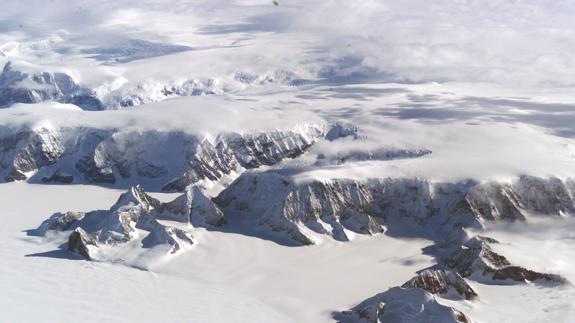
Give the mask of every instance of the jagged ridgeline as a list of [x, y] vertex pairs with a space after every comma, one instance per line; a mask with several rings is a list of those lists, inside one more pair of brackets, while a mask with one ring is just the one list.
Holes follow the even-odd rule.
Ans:
[[256, 216], [258, 224], [278, 232], [284, 232], [293, 239], [303, 244], [313, 244], [325, 234], [338, 240], [347, 241], [349, 232], [374, 234], [386, 231], [393, 236], [420, 236], [436, 241], [445, 240], [459, 242], [464, 238], [462, 228], [481, 228], [490, 221], [525, 221], [532, 214], [561, 217], [575, 214], [574, 196], [575, 192], [575, 181], [555, 178], [548, 179], [524, 176], [510, 183], [487, 182], [481, 183], [470, 181], [446, 183], [415, 179], [391, 178], [358, 180], [348, 179], [318, 180], [301, 180], [285, 175], [280, 171], [248, 172], [242, 175], [216, 198], [217, 204], [229, 215]]
[[[0, 76], [0, 108], [4, 108], [16, 103], [35, 103], [50, 101], [73, 104], [84, 110], [90, 111], [122, 109], [165, 100], [174, 97], [212, 95], [239, 91], [249, 86], [261, 86], [269, 84], [281, 84], [291, 86], [297, 86], [307, 84], [312, 81], [304, 79], [292, 71], [278, 69], [262, 75], [254, 75], [247, 72], [238, 71], [226, 78], [187, 78], [161, 82], [142, 82], [134, 84], [101, 84], [93, 88], [80, 83], [67, 71], [53, 71], [45, 70], [23, 62], [9, 62], [5, 64]], [[134, 60], [134, 55], [153, 55], [156, 50], [164, 48], [168, 52], [189, 51], [190, 47], [156, 44], [141, 40], [130, 40], [121, 47], [88, 49], [85, 53], [96, 59], [105, 61], [109, 59], [113, 62]], [[128, 57], [122, 56], [130, 53], [135, 54]]]
[[[562, 218], [575, 214], [575, 180], [524, 176], [506, 182], [469, 180], [446, 182], [404, 177], [328, 178], [312, 176], [315, 169], [339, 167], [340, 171], [366, 161], [384, 162], [395, 159], [423, 158], [433, 152], [426, 149], [377, 149], [365, 152], [339, 151], [332, 154], [314, 151], [312, 160], [283, 164], [279, 162], [300, 157], [321, 140], [326, 144], [347, 137], [350, 142], [362, 139], [355, 126], [335, 125], [304, 125], [292, 129], [255, 133], [223, 133], [213, 136], [201, 137], [181, 131], [128, 131], [82, 127], [40, 127], [5, 131], [0, 138], [0, 174], [5, 181], [25, 180], [35, 183], [87, 183], [129, 188], [109, 210], [55, 213], [30, 234], [48, 237], [59, 232], [67, 237], [62, 247], [89, 260], [130, 262], [122, 258], [127, 254], [148, 254], [152, 257], [179, 254], [202, 242], [194, 234], [199, 228], [250, 235], [288, 246], [315, 245], [327, 240], [350, 241], [356, 235], [386, 234], [392, 237], [425, 238], [435, 244], [425, 252], [436, 259], [436, 265], [424, 270], [407, 282], [375, 296], [347, 311], [334, 313], [334, 317], [341, 322], [406, 322], [428, 318], [440, 322], [471, 322], [465, 313], [442, 303], [441, 299], [472, 301], [482, 297], [468, 284], [469, 280], [484, 284], [518, 284], [527, 282], [545, 286], [569, 284], [565, 278], [553, 273], [539, 272], [512, 262], [496, 248], [498, 241], [483, 235], [470, 236], [470, 232], [489, 232], [490, 223], [519, 221], [529, 223], [533, 216]], [[202, 186], [219, 182], [226, 176], [238, 177], [216, 196], [209, 196]], [[145, 192], [143, 187], [156, 191], [177, 191], [183, 193], [171, 202], [161, 202]]]
[[[108, 210], [100, 210], [86, 213], [82, 212], [76, 212], [56, 213], [31, 232], [34, 235], [44, 236], [52, 231], [71, 231], [68, 238], [67, 249], [78, 253], [88, 260], [104, 258], [102, 254], [106, 250], [100, 250], [99, 246], [108, 246], [120, 248], [133, 240], [139, 240], [142, 247], [147, 249], [159, 246], [165, 248], [171, 255], [195, 243], [191, 231], [194, 226], [220, 227], [227, 223], [223, 214], [218, 208], [199, 188], [194, 188], [169, 203], [163, 203], [145, 193], [141, 187], [136, 186], [120, 196], [117, 202]], [[173, 221], [176, 225], [163, 224], [160, 220]]]
[[114, 254], [125, 254], [114, 251], [137, 246], [143, 250], [163, 250], [164, 255], [179, 253], [202, 241], [194, 238], [195, 228], [241, 233], [264, 237], [283, 244], [287, 239], [298, 245], [320, 244], [324, 239], [350, 240], [350, 233], [367, 235], [386, 234], [395, 237], [419, 237], [429, 239], [436, 245], [428, 253], [436, 259], [436, 265], [423, 271], [399, 287], [395, 287], [366, 300], [350, 310], [333, 313], [339, 322], [406, 322], [430, 320], [434, 322], [472, 322], [468, 316], [455, 308], [444, 304], [441, 299], [473, 301], [481, 297], [468, 283], [468, 279], [483, 284], [518, 284], [528, 282], [546, 286], [570, 284], [564, 277], [555, 274], [538, 272], [512, 263], [493, 247], [499, 241], [485, 236], [469, 236], [467, 229], [486, 232], [491, 222], [529, 221], [534, 216], [566, 217], [575, 213], [574, 195], [575, 185], [574, 181], [552, 178], [522, 177], [510, 183], [484, 182], [439, 183], [414, 179], [365, 179], [302, 180], [283, 174], [282, 170], [254, 171], [245, 172], [213, 200], [197, 186], [191, 186], [172, 202], [162, 203], [144, 192], [140, 186], [131, 188], [108, 210], [56, 213], [31, 233], [46, 237], [56, 232], [67, 232], [68, 238], [65, 247], [89, 260], [114, 260]]
[[[237, 225], [260, 228], [276, 236], [278, 241], [287, 239], [301, 245], [316, 244], [327, 238], [343, 241], [350, 241], [350, 233], [371, 235], [385, 232], [392, 236], [403, 236], [420, 237], [432, 240], [445, 252], [441, 256], [450, 256], [446, 266], [452, 268], [465, 277], [479, 270], [496, 278], [505, 276], [509, 263], [501, 260], [493, 262], [492, 270], [474, 263], [475, 259], [497, 259], [485, 240], [469, 240], [465, 229], [472, 228], [482, 231], [490, 222], [513, 221], [527, 221], [536, 214], [561, 218], [575, 213], [575, 205], [572, 197], [575, 192], [575, 184], [572, 180], [548, 179], [524, 176], [510, 183], [484, 182], [439, 183], [413, 179], [373, 179], [359, 180], [343, 179], [321, 180], [300, 180], [281, 174], [281, 170], [245, 172], [214, 199], [199, 194], [201, 188], [191, 185], [182, 198], [190, 194], [194, 196], [204, 196], [203, 203], [213, 205], [222, 215], [221, 221], [209, 224], [220, 226], [228, 222], [224, 217]], [[58, 214], [56, 223], [68, 223], [68, 219], [78, 220], [76, 213]], [[144, 209], [171, 210], [172, 207], [161, 206], [159, 202], [146, 202]], [[147, 196], [139, 201], [154, 200], [138, 188], [131, 188], [132, 195]], [[41, 230], [42, 234], [49, 230], [68, 230], [68, 226], [49, 226], [47, 230]], [[535, 280], [539, 278], [529, 273], [523, 273], [527, 280]], [[462, 244], [463, 250], [457, 249]]]
[[0, 138], [0, 180], [7, 181], [28, 180], [32, 182], [115, 184], [120, 187], [129, 187], [133, 182], [141, 183], [155, 190], [182, 191], [189, 185], [202, 180], [215, 181], [232, 172], [259, 167], [263, 165], [273, 165], [285, 159], [298, 157], [319, 140], [330, 133], [330, 127], [311, 125], [305, 125], [291, 130], [241, 134], [237, 133], [226, 133], [217, 135], [212, 138], [200, 137], [183, 132], [102, 130], [92, 128], [72, 127], [53, 128], [47, 127], [19, 130], [3, 134]]

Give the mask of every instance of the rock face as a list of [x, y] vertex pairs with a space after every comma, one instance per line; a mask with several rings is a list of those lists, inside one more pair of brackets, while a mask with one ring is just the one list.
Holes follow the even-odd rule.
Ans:
[[439, 269], [434, 270], [430, 269], [423, 271], [400, 287], [405, 288], [420, 288], [432, 294], [438, 294], [448, 296], [457, 295], [457, 296], [467, 300], [474, 300], [478, 295], [465, 281], [458, 273]]
[[301, 184], [291, 181], [287, 177], [271, 172], [263, 174], [247, 173], [237, 180], [217, 197], [216, 201], [227, 212], [257, 215], [257, 224], [269, 227], [273, 231], [287, 233], [292, 239], [303, 244], [313, 244], [317, 234], [327, 234], [339, 240], [348, 240], [345, 229], [367, 234], [382, 233], [384, 229], [381, 223], [382, 218], [377, 216], [377, 210], [372, 209], [373, 197], [367, 186], [352, 181], [316, 182]]
[[[272, 230], [286, 233], [295, 240], [304, 244], [313, 244], [319, 235], [328, 235], [339, 240], [348, 240], [346, 230], [366, 234], [373, 234], [389, 230], [391, 234], [418, 236], [453, 245], [461, 243], [466, 237], [461, 228], [483, 228], [489, 221], [507, 221], [524, 220], [532, 213], [561, 216], [573, 214], [574, 203], [571, 197], [575, 192], [572, 180], [547, 179], [523, 177], [512, 184], [463, 182], [459, 183], [439, 183], [413, 179], [391, 179], [351, 180], [347, 179], [319, 180], [300, 180], [290, 175], [289, 170], [262, 172], [248, 172], [243, 174], [216, 198], [217, 203], [229, 214], [244, 214], [257, 219], [257, 224], [268, 227]], [[534, 183], [540, 186], [536, 194], [529, 187]]]
[[65, 73], [39, 72], [34, 73], [17, 70], [11, 62], [7, 62], [0, 76], [0, 107], [5, 107], [15, 103], [36, 103], [44, 101], [57, 101], [63, 103], [70, 103], [75, 104], [86, 110], [101, 110], [102, 106], [95, 94], [88, 90], [83, 88], [76, 83], [72, 77]]
[[49, 231], [65, 231], [70, 230], [71, 226], [77, 222], [75, 221], [81, 220], [87, 214], [83, 212], [72, 212], [70, 211], [65, 213], [57, 213], [53, 214], [50, 218], [44, 221], [34, 232], [36, 235], [43, 236]]
[[176, 199], [169, 203], [162, 204], [158, 210], [158, 217], [162, 219], [174, 220], [182, 222], [188, 221], [195, 226], [206, 226], [221, 227], [227, 223], [227, 221], [222, 211], [197, 187], [192, 187], [192, 188]]
[[308, 127], [297, 131], [264, 133], [253, 135], [228, 134], [217, 137], [214, 141], [204, 140], [199, 143], [194, 151], [191, 151], [188, 158], [189, 162], [186, 170], [183, 176], [170, 182], [163, 188], [167, 191], [180, 191], [189, 185], [204, 179], [215, 180], [240, 168], [251, 169], [266, 165], [273, 165], [287, 158], [296, 158], [305, 152], [322, 134], [322, 129], [315, 127]]
[[385, 292], [375, 296], [363, 302], [355, 307], [351, 310], [335, 315], [337, 321], [343, 323], [358, 323], [363, 322], [368, 323], [407, 323], [418, 322], [467, 323], [471, 322], [463, 313], [453, 308], [440, 304], [433, 295], [422, 289], [403, 288], [395, 287]]
[[[190, 232], [192, 219], [196, 219], [206, 225], [223, 225], [226, 221], [221, 212], [199, 189], [195, 189], [179, 197], [175, 201], [168, 203], [162, 203], [146, 194], [140, 187], [136, 186], [120, 196], [119, 200], [108, 210], [103, 210], [84, 213], [77, 212], [57, 213], [41, 224], [35, 233], [42, 236], [51, 231], [63, 231], [74, 230], [69, 236], [68, 249], [79, 253], [87, 259], [98, 258], [92, 253], [98, 245], [118, 246], [139, 237], [139, 231], [144, 232], [144, 236], [141, 242], [143, 248], [150, 248], [160, 245], [169, 245], [169, 253], [176, 253], [187, 245], [191, 245], [195, 242]], [[166, 225], [160, 222], [161, 218], [180, 221], [183, 225], [178, 227]]]
[[254, 134], [221, 134], [212, 139], [204, 138], [181, 132], [100, 130], [88, 128], [50, 128], [26, 129], [0, 137], [0, 179], [7, 181], [27, 180], [59, 183], [84, 182], [103, 184], [117, 184], [126, 180], [136, 178], [157, 189], [163, 188], [167, 191], [184, 191], [187, 186], [203, 180], [215, 181], [228, 174], [265, 165], [272, 165], [288, 158], [294, 158], [305, 152], [312, 144], [321, 139], [326, 130], [320, 126], [305, 126], [293, 130]]
[[82, 228], [78, 227], [70, 235], [68, 241], [68, 250], [71, 251], [76, 252], [88, 260], [92, 260], [90, 253], [90, 247], [97, 247], [97, 236], [86, 233]]
[[491, 248], [490, 244], [497, 243], [494, 239], [477, 236], [472, 238], [455, 251], [452, 256], [445, 261], [446, 266], [455, 270], [463, 277], [483, 277], [495, 280], [530, 281], [544, 281], [561, 284], [568, 283], [565, 279], [558, 275], [541, 273], [526, 269], [522, 267], [513, 265], [503, 256], [497, 253]]
[[552, 178], [546, 179], [528, 176], [523, 176], [513, 183], [509, 184], [489, 183], [490, 184], [479, 185], [469, 192], [467, 200], [476, 213], [486, 220], [525, 220], [527, 214], [536, 214], [566, 216], [575, 214], [575, 205], [572, 197], [573, 195], [575, 186], [572, 180], [563, 181], [557, 178]]
[[46, 183], [54, 183], [69, 184], [73, 182], [75, 178], [71, 175], [64, 173], [61, 169], [57, 169], [52, 175], [45, 177], [42, 178], [42, 181]]
[[17, 133], [0, 139], [0, 171], [4, 169], [4, 181], [12, 181], [23, 180], [27, 178], [26, 173], [32, 172], [44, 166], [54, 164], [63, 154], [65, 149], [63, 145], [62, 139], [58, 132], [48, 128], [33, 129], [35, 130], [21, 131]]

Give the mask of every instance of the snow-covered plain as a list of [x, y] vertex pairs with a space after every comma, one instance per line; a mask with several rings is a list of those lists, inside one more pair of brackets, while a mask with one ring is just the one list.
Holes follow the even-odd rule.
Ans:
[[[444, 304], [460, 311], [472, 322], [572, 322], [575, 275], [573, 235], [575, 208], [575, 118], [573, 41], [575, 5], [568, 1], [366, 0], [362, 1], [316, 0], [194, 0], [186, 1], [0, 0], [0, 220], [0, 322], [324, 322], [343, 319], [340, 313], [408, 281], [422, 269], [444, 265], [453, 251], [470, 249], [463, 243], [477, 234], [498, 240], [480, 250], [510, 267], [563, 277], [568, 283], [556, 286], [531, 279], [491, 280], [492, 272], [459, 273], [480, 296], [475, 301], [417, 292], [395, 290], [381, 296], [399, 298], [377, 313], [376, 320], [399, 314], [406, 321], [430, 321]], [[87, 261], [67, 248], [68, 235], [83, 222], [61, 223], [40, 235], [34, 229], [56, 212], [55, 219], [67, 221], [65, 211], [107, 210], [134, 184], [166, 204], [136, 200], [109, 214], [122, 225], [105, 229], [123, 236], [90, 245], [95, 261]], [[193, 186], [207, 196], [199, 210], [194, 204], [175, 211], [169, 202]], [[223, 212], [224, 226], [196, 225], [196, 212]], [[194, 243], [173, 249], [177, 228], [189, 234]], [[147, 231], [164, 244], [149, 249], [142, 238]], [[165, 220], [178, 214], [189, 212], [189, 220]], [[432, 305], [411, 304], [416, 294]], [[153, 222], [158, 232], [142, 226], [143, 218]], [[368, 318], [360, 309], [349, 317]], [[410, 319], [408, 308], [420, 313]]]

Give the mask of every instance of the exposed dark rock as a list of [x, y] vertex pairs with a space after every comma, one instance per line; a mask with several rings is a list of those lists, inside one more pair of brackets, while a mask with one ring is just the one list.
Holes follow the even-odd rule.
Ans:
[[64, 152], [62, 140], [58, 132], [47, 128], [32, 129], [24, 130], [0, 139], [0, 163], [0, 169], [5, 168], [8, 170], [4, 180], [9, 181], [18, 181], [27, 179], [26, 173], [35, 171], [41, 167], [53, 164], [61, 157]]
[[171, 202], [162, 204], [158, 210], [159, 214], [158, 217], [183, 222], [189, 222], [196, 226], [202, 226], [207, 225], [209, 226], [220, 227], [228, 223], [222, 211], [203, 193], [199, 187], [194, 186], [185, 193]]
[[171, 246], [169, 253], [173, 254], [181, 250], [184, 244], [192, 245], [194, 242], [192, 235], [187, 231], [177, 228], [160, 224], [154, 214], [150, 213], [143, 213], [136, 223], [136, 228], [151, 232], [142, 240], [142, 245], [144, 248], [148, 248], [163, 244]]
[[46, 183], [56, 183], [69, 184], [73, 182], [74, 181], [74, 177], [72, 175], [68, 175], [64, 173], [60, 169], [56, 171], [51, 175], [52, 176], [42, 178], [42, 181]]
[[473, 273], [478, 272], [484, 275], [491, 272], [491, 273], [500, 268], [511, 265], [506, 258], [494, 252], [483, 237], [473, 237], [463, 245], [449, 258], [445, 262], [448, 267], [456, 270], [462, 277], [470, 277]]
[[204, 179], [216, 180], [238, 169], [240, 166], [247, 169], [257, 168], [264, 165], [274, 165], [287, 158], [296, 158], [305, 152], [321, 135], [321, 131], [311, 129], [308, 134], [289, 131], [284, 133], [278, 131], [253, 135], [228, 134], [220, 136], [213, 142], [204, 140], [197, 146], [196, 150], [189, 158], [189, 165], [184, 175], [170, 182], [164, 186], [163, 191], [183, 191], [186, 187]]
[[487, 184], [478, 185], [472, 189], [467, 196], [467, 200], [477, 216], [483, 219], [490, 220], [526, 220], [520, 209], [520, 206], [517, 195], [514, 190], [510, 186], [497, 183], [485, 183]]
[[92, 182], [97, 183], [113, 184], [116, 183], [116, 178], [111, 167], [102, 167], [97, 165], [95, 160], [95, 156], [93, 154], [80, 159], [76, 164], [76, 169], [85, 176], [86, 179]]
[[561, 284], [565, 284], [569, 282], [560, 275], [543, 273], [536, 272], [519, 266], [507, 266], [496, 270], [493, 274], [493, 280], [502, 280], [525, 281], [535, 282], [540, 280], [544, 281]]
[[477, 293], [472, 289], [458, 273], [452, 271], [448, 271], [440, 269], [436, 270], [429, 269], [423, 271], [403, 285], [401, 286], [404, 288], [421, 288], [433, 294], [449, 294], [454, 291], [466, 300], [471, 300], [477, 297]]
[[[114, 205], [108, 210], [101, 210], [85, 213], [77, 212], [57, 213], [52, 216], [31, 233], [42, 236], [46, 235], [48, 231], [61, 231], [74, 230], [69, 237], [69, 249], [78, 252], [88, 259], [94, 258], [89, 253], [89, 245], [107, 244], [113, 246], [118, 246], [133, 239], [136, 228], [148, 232], [142, 241], [142, 247], [149, 248], [161, 245], [168, 245], [172, 254], [182, 249], [187, 245], [192, 245], [194, 240], [190, 232], [192, 222], [215, 226], [222, 226], [227, 222], [218, 207], [197, 188], [181, 196], [169, 203], [162, 203], [149, 195], [139, 186], [135, 186], [127, 192], [122, 194]], [[160, 223], [159, 219], [177, 220], [187, 225], [175, 227]]]
[[88, 260], [92, 260], [90, 253], [89, 246], [97, 246], [97, 238], [94, 236], [87, 233], [81, 228], [77, 227], [70, 235], [68, 241], [68, 250], [73, 251], [78, 253]]
[[217, 203], [228, 212], [233, 213], [249, 214], [257, 219], [257, 223], [268, 227], [273, 231], [286, 233], [297, 242], [304, 244], [312, 244], [314, 240], [314, 234], [327, 234], [339, 240], [349, 240], [344, 229], [366, 234], [376, 234], [385, 231], [382, 223], [383, 219], [377, 209], [373, 207], [373, 195], [369, 188], [362, 183], [344, 180], [325, 182], [316, 181], [300, 184], [292, 182], [289, 178], [272, 172], [263, 174], [255, 173], [247, 173], [242, 176], [216, 198]]
[[19, 171], [14, 168], [12, 168], [7, 174], [5, 177], [6, 182], [10, 182], [23, 181], [27, 179], [27, 176], [20, 171]]
[[572, 197], [573, 193], [568, 186], [572, 183], [568, 181], [563, 181], [557, 178], [553, 178], [545, 179], [537, 177], [527, 176], [522, 176], [514, 186], [519, 200], [523, 208], [528, 210], [532, 213], [547, 215], [556, 215], [563, 216], [575, 214], [575, 204]]
[[0, 178], [7, 181], [26, 180], [43, 167], [56, 164], [53, 168], [60, 172], [38, 178], [44, 181], [66, 183], [85, 180], [91, 183], [106, 184], [116, 184], [124, 179], [140, 178], [154, 181], [154, 186], [170, 191], [184, 191], [186, 187], [203, 180], [217, 181], [224, 176], [246, 168], [254, 168], [266, 165], [273, 165], [287, 158], [294, 158], [300, 155], [322, 136], [324, 128], [311, 126], [297, 131], [276, 131], [268, 133], [250, 134], [223, 134], [212, 140], [196, 138], [197, 136], [178, 131], [171, 132], [102, 130], [88, 128], [26, 129], [0, 137]]
[[445, 262], [446, 266], [455, 270], [463, 277], [469, 277], [475, 274], [497, 280], [530, 281], [537, 281], [542, 280], [555, 283], [563, 284], [567, 282], [562, 276], [552, 274], [540, 273], [517, 266], [513, 265], [503, 256], [497, 253], [490, 247], [489, 243], [493, 243], [493, 239], [477, 236], [468, 241], [460, 248], [453, 253]]
[[70, 229], [73, 224], [77, 221], [82, 219], [87, 214], [83, 212], [70, 212], [62, 213], [59, 212], [54, 214], [48, 219], [43, 222], [34, 232], [37, 235], [43, 236], [49, 231], [65, 231]]
[[[394, 178], [359, 180], [341, 179], [300, 181], [293, 178], [290, 172], [298, 174], [297, 170], [286, 170], [282, 169], [263, 172], [248, 172], [243, 174], [217, 197], [216, 201], [225, 212], [246, 214], [275, 231], [288, 233], [295, 240], [305, 244], [314, 242], [313, 233], [326, 234], [338, 240], [347, 240], [344, 229], [366, 234], [375, 234], [386, 230], [391, 235], [407, 235], [423, 237], [437, 241], [441, 248], [450, 249], [455, 245], [459, 245], [467, 239], [464, 228], [483, 229], [491, 221], [525, 221], [527, 215], [536, 207], [534, 203], [528, 204], [522, 201], [527, 195], [524, 179], [513, 184], [479, 183], [470, 181], [458, 183], [440, 183], [414, 179]], [[542, 200], [537, 208], [556, 212], [547, 215], [569, 214], [572, 201], [561, 194], [547, 193], [539, 196]], [[574, 187], [567, 179], [562, 186], [570, 190]], [[563, 196], [559, 205], [555, 195]]]
[[337, 313], [333, 316], [338, 322], [345, 323], [409, 323], [418, 322], [469, 323], [471, 322], [467, 316], [461, 312], [451, 307], [440, 304], [433, 295], [422, 289], [416, 288], [405, 288], [394, 287], [383, 293], [377, 295], [363, 302], [352, 309], [341, 313]]

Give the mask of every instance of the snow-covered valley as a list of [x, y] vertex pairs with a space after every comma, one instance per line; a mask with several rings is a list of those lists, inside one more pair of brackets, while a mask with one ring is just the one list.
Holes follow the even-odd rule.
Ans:
[[262, 0], [124, 1], [0, 0], [0, 220], [0, 322], [478, 322], [571, 322], [575, 314], [575, 239], [575, 118], [573, 41], [575, 6], [563, 0], [551, 4], [540, 0], [513, 1], [397, 0], [338, 1]]

